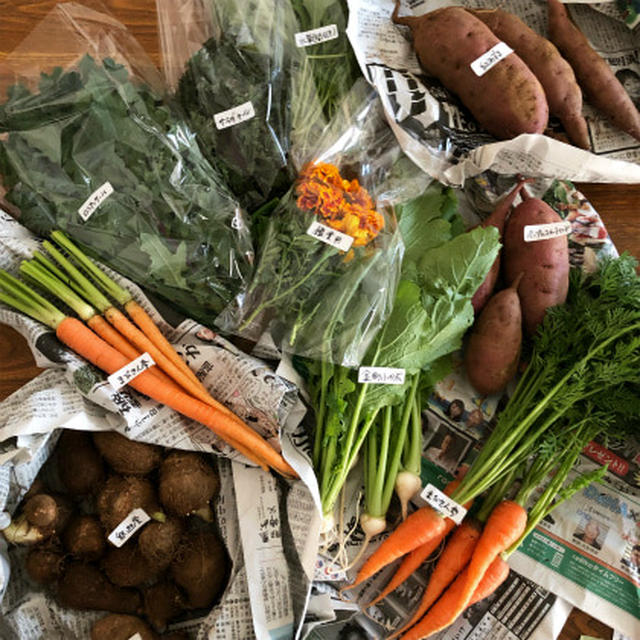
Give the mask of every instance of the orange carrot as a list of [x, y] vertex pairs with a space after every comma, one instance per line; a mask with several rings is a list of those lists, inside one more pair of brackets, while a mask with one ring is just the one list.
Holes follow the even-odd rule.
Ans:
[[496, 557], [514, 543], [525, 530], [527, 519], [527, 514], [524, 508], [513, 501], [503, 500], [493, 510], [490, 515], [467, 568], [444, 593], [423, 619], [405, 635], [405, 638], [425, 638], [449, 626], [468, 605], [475, 591], [489, 567]]
[[[437, 548], [455, 526], [455, 522], [449, 518], [445, 518], [445, 528], [440, 536], [435, 536], [425, 543], [408, 553], [389, 582], [380, 594], [364, 608], [372, 606], [384, 598], [406, 580], [414, 571], [418, 569]], [[459, 477], [448, 483], [443, 492], [449, 496], [457, 489], [463, 479]], [[471, 503], [464, 507], [468, 509]]]
[[[229, 444], [238, 443], [273, 469], [288, 477], [297, 477], [295, 470], [258, 434], [237, 418], [232, 419], [225, 413], [190, 396], [176, 387], [163, 385], [147, 370], [131, 380], [130, 385], [147, 396], [208, 427]], [[57, 325], [56, 335], [65, 344], [99, 368], [110, 374], [116, 372], [129, 362], [127, 358], [105, 342], [80, 321], [71, 317], [66, 317]]]
[[435, 538], [440, 542], [445, 534], [445, 518], [429, 506], [424, 506], [412, 513], [407, 519], [400, 523], [396, 529], [376, 550], [367, 560], [357, 574], [355, 582], [345, 588], [351, 588], [361, 583], [398, 558], [419, 546], [427, 543]]
[[[432, 608], [426, 616], [403, 636], [402, 640], [421, 640], [444, 628], [450, 624], [460, 612], [449, 622], [451, 608], [455, 607], [463, 592], [469, 576], [469, 565], [458, 576]], [[495, 591], [506, 578], [509, 572], [509, 565], [498, 555], [488, 568], [473, 594], [467, 606], [470, 606], [483, 599]]]
[[158, 366], [188, 393], [202, 401], [215, 407], [222, 412], [232, 413], [225, 407], [211, 398], [210, 394], [204, 389], [198, 380], [198, 385], [194, 385], [190, 376], [188, 376], [161, 352], [144, 333], [137, 328], [126, 316], [115, 307], [110, 307], [104, 311], [104, 315], [111, 324], [131, 343], [142, 352], [147, 352]]
[[162, 333], [143, 307], [138, 304], [135, 300], [131, 299], [124, 306], [126, 312], [138, 327], [160, 351], [169, 360], [191, 380], [196, 385], [201, 387], [208, 394], [200, 381], [182, 358], [178, 354]]
[[415, 624], [433, 604], [447, 587], [452, 583], [468, 564], [481, 534], [480, 524], [472, 518], [466, 518], [451, 536], [438, 560], [418, 608], [406, 625], [387, 639], [390, 640]]
[[471, 606], [487, 597], [497, 590], [500, 585], [505, 581], [509, 573], [509, 566], [505, 560], [499, 554], [489, 566], [482, 579], [478, 585], [468, 605]]

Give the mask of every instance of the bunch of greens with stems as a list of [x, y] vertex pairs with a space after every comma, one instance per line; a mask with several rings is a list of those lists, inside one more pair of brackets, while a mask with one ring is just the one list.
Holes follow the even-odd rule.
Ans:
[[[131, 76], [125, 65], [106, 57], [101, 63], [87, 54], [71, 69], [56, 68], [50, 73], [42, 73], [36, 92], [20, 81], [9, 89], [7, 99], [0, 107], [0, 146], [0, 172], [8, 201], [20, 210], [20, 222], [37, 234], [45, 237], [52, 229], [62, 229], [91, 255], [156, 294], [187, 315], [208, 324], [229, 303], [251, 271], [253, 250], [249, 231], [240, 208], [214, 167], [202, 155], [193, 133], [178, 110], [167, 104], [152, 83]], [[108, 181], [114, 190], [85, 222], [77, 212], [84, 202]]]
[[313, 462], [319, 482], [326, 532], [332, 534], [334, 507], [350, 471], [364, 445], [366, 507], [361, 523], [368, 537], [381, 529], [403, 459], [408, 469], [418, 474], [421, 445], [420, 410], [433, 384], [450, 371], [449, 355], [460, 348], [463, 334], [473, 321], [472, 296], [486, 275], [499, 248], [497, 233], [492, 229], [477, 229], [461, 235], [455, 197], [451, 190], [434, 183], [420, 196], [403, 205], [399, 212], [399, 225], [405, 245], [402, 273], [392, 312], [365, 357], [363, 365], [405, 369], [405, 383], [398, 385], [380, 385], [358, 382], [358, 372], [325, 361], [293, 360], [306, 379], [315, 413], [316, 430], [314, 437]]
[[[613, 433], [634, 416], [640, 407], [636, 394], [640, 380], [640, 279], [636, 273], [636, 260], [627, 254], [617, 258], [604, 260], [593, 275], [572, 269], [568, 297], [565, 304], [548, 310], [545, 319], [535, 337], [529, 362], [493, 431], [452, 497], [459, 503], [464, 503], [478, 496], [538, 454], [542, 442], [547, 446], [549, 465], [562, 456], [569, 470], [585, 445], [595, 436]], [[554, 494], [534, 512], [534, 520], [553, 504]], [[546, 456], [538, 457], [529, 473], [534, 474]], [[573, 434], [568, 441], [556, 440], [563, 431]], [[544, 477], [551, 469], [539, 469], [538, 479]], [[531, 481], [524, 484], [533, 487], [537, 482]], [[607, 419], [608, 413], [620, 419]]]

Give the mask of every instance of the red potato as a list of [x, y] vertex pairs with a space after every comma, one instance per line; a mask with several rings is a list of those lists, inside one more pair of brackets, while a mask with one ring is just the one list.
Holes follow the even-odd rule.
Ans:
[[518, 17], [500, 9], [469, 10], [475, 16], [484, 22], [499, 39], [507, 43], [522, 59], [536, 76], [544, 89], [549, 106], [549, 111], [560, 119], [571, 142], [584, 149], [589, 149], [589, 140], [586, 120], [582, 114], [582, 92], [577, 82], [572, 67], [562, 56], [554, 44], [531, 29]]
[[518, 287], [523, 274], [521, 274], [510, 287], [495, 294], [488, 302], [472, 328], [466, 347], [464, 357], [465, 369], [469, 380], [477, 391], [483, 395], [491, 395], [504, 390], [510, 380], [515, 376], [520, 356], [522, 340], [522, 315]]
[[549, 38], [557, 47], [573, 68], [579, 84], [590, 103], [605, 115], [617, 127], [640, 141], [640, 114], [608, 64], [592, 47], [588, 40], [572, 21], [564, 5], [558, 0], [548, 0]]
[[[491, 214], [482, 222], [480, 226], [485, 228], [492, 226], [497, 228], [502, 239], [505, 222], [515, 200], [522, 188], [531, 179], [520, 179], [513, 189], [503, 198], [499, 202]], [[494, 290], [500, 271], [501, 258], [499, 253], [485, 279], [472, 298], [472, 303], [475, 313], [478, 314], [487, 302]]]
[[501, 139], [507, 139], [526, 133], [542, 133], [548, 124], [548, 105], [543, 88], [533, 73], [516, 53], [511, 53], [479, 77], [472, 69], [470, 64], [498, 44], [499, 40], [484, 23], [460, 7], [447, 7], [435, 10], [421, 16], [398, 17], [400, 2], [396, 0], [396, 5], [392, 17], [394, 23], [409, 26], [413, 37], [413, 45], [420, 64], [427, 73], [439, 79], [443, 85], [456, 94], [477, 120], [488, 132]]
[[526, 242], [524, 236], [526, 226], [563, 222], [560, 216], [543, 201], [529, 196], [524, 188], [522, 192], [524, 201], [516, 207], [509, 218], [505, 230], [503, 256], [504, 274], [507, 282], [512, 282], [522, 273], [524, 274], [518, 290], [521, 304], [524, 326], [527, 334], [534, 335], [543, 319], [547, 308], [565, 303], [569, 284], [569, 263], [568, 240], [566, 235], [541, 240]]

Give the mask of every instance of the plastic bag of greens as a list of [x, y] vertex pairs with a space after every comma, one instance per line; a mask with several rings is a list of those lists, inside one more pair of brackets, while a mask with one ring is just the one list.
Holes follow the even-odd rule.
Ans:
[[173, 0], [157, 0], [163, 62], [166, 77], [197, 136], [204, 153], [219, 170], [231, 190], [249, 212], [287, 190], [295, 176], [289, 161], [295, 105], [303, 105], [307, 123], [317, 122], [322, 128], [322, 111], [312, 92], [303, 98], [297, 95], [304, 53], [295, 46], [294, 35], [296, 31], [295, 15], [288, 1], [274, 0], [188, 0], [178, 3]]
[[74, 3], [58, 5], [0, 66], [0, 173], [7, 203], [18, 210], [21, 223], [42, 235], [55, 228], [62, 229], [99, 259], [207, 325], [234, 296], [251, 270], [253, 256], [250, 235], [241, 209], [219, 175], [202, 154], [194, 134], [177, 110], [163, 101], [164, 88], [160, 77], [136, 40], [113, 17]]
[[392, 306], [403, 250], [388, 192], [382, 192], [401, 151], [386, 123], [378, 99], [361, 85], [349, 97], [322, 138], [323, 144], [301, 170], [294, 185], [272, 213], [252, 281], [216, 322], [225, 329], [255, 340], [268, 328], [277, 345], [289, 352], [346, 366], [357, 366]]

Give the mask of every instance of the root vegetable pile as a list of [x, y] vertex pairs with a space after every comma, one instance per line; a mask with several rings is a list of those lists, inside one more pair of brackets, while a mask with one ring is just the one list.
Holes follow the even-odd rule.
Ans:
[[[228, 555], [216, 529], [212, 502], [219, 489], [218, 473], [205, 454], [164, 449], [158, 446], [134, 442], [115, 432], [91, 434], [64, 430], [54, 453], [17, 510], [11, 525], [2, 532], [10, 544], [31, 546], [25, 557], [26, 574], [34, 584], [51, 592], [61, 606], [70, 608], [107, 611], [112, 613], [94, 624], [91, 639], [127, 640], [137, 634], [144, 639], [157, 640], [171, 622], [201, 615], [211, 608], [223, 591], [229, 572]], [[141, 509], [152, 519], [123, 541], [112, 536], [135, 509]], [[161, 636], [180, 639], [180, 633]]]

